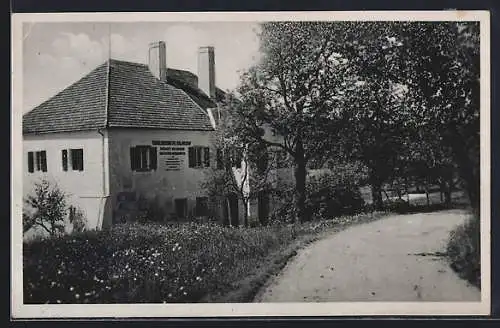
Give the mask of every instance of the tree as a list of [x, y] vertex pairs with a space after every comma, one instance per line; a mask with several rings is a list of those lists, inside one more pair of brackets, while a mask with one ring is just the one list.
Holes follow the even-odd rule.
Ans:
[[248, 216], [249, 204], [251, 200], [256, 198], [259, 192], [267, 191], [271, 188], [271, 184], [269, 180], [269, 172], [273, 169], [273, 165], [259, 165], [268, 151], [259, 144], [249, 144], [241, 137], [241, 133], [238, 131], [239, 125], [235, 123], [236, 117], [229, 112], [238, 102], [232, 94], [229, 94], [221, 109], [221, 113], [217, 128], [213, 142], [216, 148], [217, 158], [217, 166], [207, 169], [205, 179], [201, 182], [201, 187], [207, 190], [210, 196], [214, 198], [222, 198], [225, 206], [229, 207], [229, 199], [230, 195], [235, 195], [238, 200], [240, 200], [243, 206], [243, 222], [244, 226], [248, 226]]
[[53, 186], [46, 180], [42, 180], [41, 182], [35, 184], [33, 195], [28, 195], [25, 200], [25, 204], [28, 207], [23, 209], [23, 229], [25, 233], [34, 226], [38, 226], [42, 228], [52, 237], [64, 232], [64, 221], [66, 213], [66, 199], [65, 195], [57, 185]]
[[398, 73], [399, 69], [403, 66], [399, 59], [401, 42], [390, 33], [392, 23], [370, 22], [363, 22], [356, 26], [356, 32], [350, 33], [345, 40], [344, 55], [349, 60], [350, 70], [343, 83], [344, 89], [342, 93], [342, 105], [346, 110], [344, 128], [338, 141], [342, 145], [343, 155], [351, 160], [361, 161], [368, 169], [368, 181], [372, 189], [372, 197], [375, 208], [379, 210], [383, 209], [383, 200], [382, 196], [383, 184], [394, 178], [408, 143], [409, 131], [413, 128], [408, 105], [409, 94]]
[[409, 63], [402, 72], [419, 105], [414, 107], [421, 126], [425, 126], [430, 130], [437, 131], [441, 145], [451, 149], [453, 161], [457, 163], [461, 177], [465, 184], [473, 209], [479, 210], [479, 150], [480, 130], [479, 121], [480, 99], [480, 79], [479, 22], [460, 22], [420, 23], [402, 23], [397, 29], [405, 44], [402, 60]]
[[[356, 26], [356, 30], [345, 39], [345, 54], [351, 65], [353, 83], [348, 85], [345, 105], [354, 109], [350, 116], [351, 122], [347, 125], [345, 142], [353, 152], [371, 168], [372, 184], [375, 188], [374, 198], [380, 205], [381, 198], [378, 191], [378, 184], [396, 171], [405, 172], [401, 165], [412, 160], [430, 160], [444, 150], [440, 157], [450, 165], [446, 155], [449, 148], [453, 161], [460, 167], [460, 175], [465, 182], [473, 208], [477, 208], [479, 199], [479, 23], [435, 22], [363, 22]], [[412, 157], [412, 149], [417, 143], [433, 150], [424, 156]], [[393, 99], [395, 87], [404, 91], [400, 100]], [[433, 140], [427, 136], [432, 131]], [[360, 136], [356, 147], [356, 136]]]
[[289, 154], [293, 161], [295, 182], [294, 199], [296, 209], [295, 222], [306, 221], [309, 217], [306, 209], [306, 167], [308, 162], [315, 158], [327, 156], [331, 150], [331, 139], [336, 136], [340, 126], [341, 109], [337, 104], [337, 92], [348, 67], [345, 60], [338, 52], [337, 45], [341, 44], [337, 39], [349, 29], [351, 23], [344, 24], [307, 22], [274, 22], [261, 24], [260, 47], [262, 56], [260, 62], [243, 74], [241, 84], [238, 89], [242, 102], [231, 111], [238, 117], [240, 135], [246, 144], [255, 144], [282, 149]]

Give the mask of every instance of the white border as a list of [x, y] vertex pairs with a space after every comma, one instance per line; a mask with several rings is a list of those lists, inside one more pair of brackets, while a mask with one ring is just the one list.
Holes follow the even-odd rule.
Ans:
[[[11, 250], [11, 314], [13, 318], [39, 318], [126, 317], [130, 318], [157, 317], [194, 317], [275, 316], [323, 316], [346, 315], [486, 315], [490, 313], [490, 125], [490, 16], [488, 11], [346, 11], [342, 12], [234, 12], [226, 13], [216, 12], [194, 13], [89, 13], [12, 14], [12, 108], [11, 125], [12, 131], [11, 158], [11, 203], [12, 207], [11, 232], [12, 239]], [[22, 22], [203, 22], [242, 21], [251, 22], [274, 21], [279, 20], [303, 20], [390, 21], [480, 21], [481, 39], [481, 112], [480, 116], [481, 130], [481, 261], [482, 283], [481, 302], [470, 303], [460, 302], [422, 302], [418, 303], [400, 302], [272, 303], [192, 304], [124, 304], [100, 305], [22, 305], [23, 286], [22, 273], [22, 178], [22, 131], [22, 29]]]

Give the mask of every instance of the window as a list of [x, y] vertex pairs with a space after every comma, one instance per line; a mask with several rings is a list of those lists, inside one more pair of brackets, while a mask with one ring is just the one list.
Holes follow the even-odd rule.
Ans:
[[47, 166], [46, 151], [38, 151], [34, 152], [28, 152], [28, 171], [31, 173], [38, 171], [47, 172]]
[[191, 168], [198, 168], [209, 167], [210, 165], [210, 151], [209, 147], [193, 146], [195, 147], [189, 147], [188, 154], [188, 166]]
[[208, 216], [209, 212], [208, 201], [208, 197], [197, 197], [196, 200], [196, 215], [199, 216]]
[[84, 170], [84, 166], [83, 149], [70, 149], [70, 153], [72, 170], [75, 171], [82, 171]]
[[175, 208], [176, 214], [178, 218], [185, 218], [187, 214], [187, 199], [185, 198], [181, 198], [183, 199], [175, 199]]
[[130, 148], [130, 155], [131, 169], [134, 171], [148, 171], [157, 169], [157, 148], [150, 146], [136, 146]]

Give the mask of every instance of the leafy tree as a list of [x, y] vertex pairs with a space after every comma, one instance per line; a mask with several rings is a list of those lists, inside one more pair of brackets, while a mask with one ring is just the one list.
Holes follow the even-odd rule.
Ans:
[[238, 131], [239, 125], [234, 123], [237, 117], [228, 112], [232, 108], [229, 104], [235, 106], [238, 102], [233, 95], [229, 95], [221, 109], [221, 113], [216, 132], [213, 141], [217, 154], [217, 164], [206, 171], [205, 179], [201, 182], [201, 187], [207, 190], [210, 196], [214, 198], [218, 198], [222, 197], [225, 206], [229, 207], [229, 196], [234, 195], [243, 204], [243, 224], [248, 227], [248, 213], [250, 201], [256, 198], [259, 193], [267, 191], [272, 187], [269, 178], [269, 172], [274, 168], [273, 165], [260, 165], [267, 154], [267, 149], [259, 144], [249, 144], [241, 137], [241, 133]]
[[34, 226], [38, 226], [44, 229], [52, 237], [64, 232], [64, 221], [67, 209], [65, 195], [57, 185], [53, 186], [46, 180], [42, 180], [41, 182], [35, 184], [33, 195], [28, 195], [25, 200], [25, 204], [27, 208], [23, 209], [23, 227], [24, 233]]
[[471, 203], [474, 209], [479, 209], [479, 152], [480, 128], [479, 123], [480, 95], [479, 91], [480, 83], [479, 22], [451, 22], [429, 23], [418, 22], [399, 24], [398, 31], [402, 37], [404, 44], [402, 58], [407, 64], [402, 72], [407, 84], [412, 91], [418, 106], [414, 106], [416, 118], [421, 126], [431, 130], [436, 131], [440, 145], [450, 149], [453, 160], [458, 165], [461, 178], [464, 180]]
[[[478, 207], [479, 193], [479, 32], [477, 23], [436, 22], [363, 22], [356, 26], [356, 30], [343, 39], [345, 55], [351, 65], [351, 83], [346, 83], [345, 106], [350, 107], [350, 120], [342, 139], [347, 146], [347, 155], [358, 157], [369, 167], [375, 202], [381, 207], [379, 187], [383, 181], [409, 173], [405, 166], [412, 162], [425, 162], [424, 168], [435, 168], [448, 169], [457, 163], [474, 207]], [[417, 149], [418, 145], [428, 149], [424, 153]]]
[[294, 199], [296, 210], [295, 221], [303, 221], [309, 218], [305, 205], [306, 195], [306, 169], [308, 162], [313, 159], [328, 156], [331, 144], [330, 140], [335, 137], [340, 126], [341, 112], [336, 95], [348, 67], [345, 60], [338, 52], [336, 38], [350, 28], [350, 23], [343, 24], [307, 22], [272, 22], [261, 24], [260, 43], [261, 57], [260, 62], [246, 72], [242, 77], [241, 85], [238, 89], [242, 102], [231, 111], [238, 117], [240, 135], [246, 144], [257, 144], [281, 149], [288, 153], [293, 161], [295, 182]]

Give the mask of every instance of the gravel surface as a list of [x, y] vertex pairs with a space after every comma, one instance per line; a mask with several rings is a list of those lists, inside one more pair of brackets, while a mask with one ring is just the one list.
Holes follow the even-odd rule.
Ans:
[[374, 222], [352, 227], [339, 233], [335, 233], [301, 250], [294, 259], [289, 262], [280, 274], [269, 280], [255, 298], [254, 302], [289, 302], [382, 301], [386, 302], [417, 301], [480, 301], [480, 291], [457, 276], [451, 269], [443, 256], [449, 232], [457, 225], [465, 220], [467, 213], [460, 210], [450, 210], [424, 214], [394, 215]]

